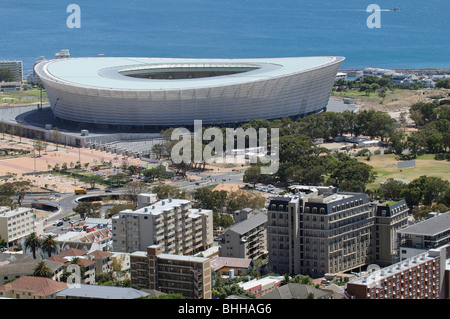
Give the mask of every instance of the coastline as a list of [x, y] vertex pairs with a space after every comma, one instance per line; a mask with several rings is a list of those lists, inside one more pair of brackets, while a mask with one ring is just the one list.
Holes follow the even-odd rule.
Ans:
[[[385, 69], [394, 70], [395, 72], [422, 75], [443, 75], [450, 74], [450, 68], [436, 68], [416, 69], [412, 68], [410, 69], [406, 69], [386, 68], [379, 68], [381, 69]], [[347, 73], [348, 76], [355, 76], [357, 72], [363, 70], [361, 69], [341, 69], [338, 71]], [[376, 68], [378, 67], [373, 67]]]

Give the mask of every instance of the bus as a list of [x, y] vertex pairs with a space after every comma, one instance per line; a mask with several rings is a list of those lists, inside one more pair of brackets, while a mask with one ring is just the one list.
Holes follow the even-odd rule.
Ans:
[[74, 192], [76, 195], [81, 194], [87, 194], [87, 191], [85, 189], [81, 188], [77, 189], [76, 188]]

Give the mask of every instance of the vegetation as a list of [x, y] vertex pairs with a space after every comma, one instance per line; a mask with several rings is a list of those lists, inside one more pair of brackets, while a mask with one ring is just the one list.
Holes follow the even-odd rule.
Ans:
[[44, 260], [42, 260], [38, 262], [38, 264], [33, 273], [33, 276], [40, 277], [51, 278], [53, 275], [51, 270], [46, 264]]
[[450, 182], [439, 177], [425, 176], [425, 175], [415, 179], [408, 184], [403, 183], [389, 178], [378, 190], [380, 196], [386, 199], [399, 200], [403, 198], [412, 210], [414, 218], [418, 220], [426, 218], [428, 213], [432, 211], [436, 211], [445, 212], [449, 210], [450, 204]]
[[231, 295], [235, 295], [242, 296], [250, 298], [255, 298], [255, 294], [247, 292], [237, 284], [240, 282], [245, 282], [250, 279], [246, 276], [241, 276], [235, 277], [231, 279], [225, 280], [222, 279], [222, 274], [219, 270], [219, 272], [213, 272], [214, 281], [213, 279], [214, 285], [212, 292], [213, 296], [214, 296], [220, 299], [224, 299]]
[[265, 203], [265, 198], [257, 193], [239, 190], [230, 192], [224, 191], [216, 191], [212, 190], [208, 187], [201, 187], [196, 190], [194, 194], [194, 199], [198, 202], [197, 206], [207, 209], [210, 209], [216, 212], [222, 212], [227, 211], [231, 213], [237, 210], [245, 208], [252, 208], [254, 209], [263, 208]]
[[157, 194], [158, 199], [176, 198], [179, 199], [186, 199], [188, 195], [187, 196], [186, 192], [181, 190], [177, 187], [169, 185], [165, 185], [164, 184], [156, 186], [152, 187], [152, 192]]
[[1, 67], [3, 68], [0, 68], [0, 82], [10, 82], [14, 81], [14, 72], [10, 69], [5, 67]]
[[31, 188], [31, 181], [15, 181], [13, 182], [7, 182], [0, 185], [0, 202], [12, 208], [17, 204], [20, 208], [27, 191]]
[[80, 215], [80, 217], [84, 219], [86, 217], [93, 217], [97, 218], [100, 217], [101, 204], [99, 203], [85, 202], [81, 202], [74, 208], [73, 209], [74, 212]]
[[33, 232], [25, 238], [25, 240], [24, 245], [26, 249], [31, 249], [33, 256], [34, 259], [36, 259], [36, 250], [41, 247], [42, 242], [41, 241], [38, 237], [35, 232]]
[[57, 250], [57, 243], [54, 235], [49, 234], [42, 240], [41, 245], [42, 250], [43, 250], [48, 253], [48, 257], [51, 257], [51, 254]]
[[106, 212], [107, 219], [108, 218], [110, 218], [115, 215], [119, 213], [120, 213], [120, 211], [128, 209], [134, 210], [137, 207], [133, 204], [118, 204], [110, 208], [108, 208]]

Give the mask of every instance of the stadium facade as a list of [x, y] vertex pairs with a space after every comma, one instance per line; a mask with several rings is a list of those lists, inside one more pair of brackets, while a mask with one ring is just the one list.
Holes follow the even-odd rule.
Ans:
[[34, 68], [44, 85], [54, 116], [65, 121], [111, 126], [123, 125], [128, 126], [175, 126], [192, 125], [194, 120], [202, 120], [203, 124], [243, 123], [256, 119], [270, 119], [303, 116], [325, 110], [329, 99], [336, 74], [344, 58], [328, 56], [312, 57], [273, 58], [257, 59], [204, 59], [103, 57], [59, 59], [41, 62]]

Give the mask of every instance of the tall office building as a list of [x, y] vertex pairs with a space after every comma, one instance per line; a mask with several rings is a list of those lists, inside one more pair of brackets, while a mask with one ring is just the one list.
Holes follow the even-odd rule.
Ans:
[[209, 248], [213, 246], [213, 218], [211, 210], [193, 209], [190, 201], [178, 199], [165, 199], [148, 206], [135, 210], [125, 210], [116, 215], [112, 219], [113, 247], [114, 251], [122, 252], [145, 251], [148, 246], [153, 245], [160, 245], [163, 252], [170, 254], [176, 254], [191, 255]]
[[351, 193], [337, 193], [337, 189], [333, 187], [300, 186], [295, 188], [296, 196], [290, 197], [276, 197], [270, 201], [268, 212], [268, 237], [269, 265], [272, 271], [279, 273], [302, 274], [318, 277], [328, 273], [337, 273], [357, 268], [365, 265], [374, 258], [373, 239], [371, 228], [374, 224], [373, 211], [365, 194]]
[[409, 209], [405, 200], [395, 202], [394, 201], [383, 203], [376, 206], [375, 217], [375, 240], [376, 254], [375, 258], [379, 266], [386, 266], [398, 261], [398, 247], [399, 241], [397, 237], [397, 232], [408, 226], [408, 215]]
[[271, 200], [268, 209], [268, 224], [267, 229], [269, 260], [269, 266], [273, 272], [295, 274], [303, 274], [318, 277], [328, 273], [339, 273], [354, 270], [358, 270], [372, 263], [391, 264], [396, 253], [396, 245], [397, 231], [407, 225], [408, 207], [404, 201], [380, 205], [375, 203], [370, 203], [365, 193], [339, 193], [336, 187], [294, 186], [290, 189], [296, 194], [294, 196], [276, 197]]

